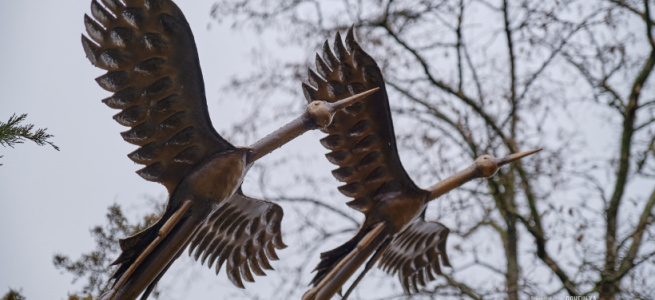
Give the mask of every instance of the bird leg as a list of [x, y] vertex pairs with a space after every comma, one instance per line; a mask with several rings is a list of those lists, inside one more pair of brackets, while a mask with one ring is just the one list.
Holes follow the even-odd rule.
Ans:
[[386, 223], [380, 222], [371, 230], [366, 234], [353, 250], [338, 263], [321, 281], [318, 285], [303, 295], [302, 300], [329, 300], [341, 287], [350, 276], [354, 273], [370, 254], [373, 250], [377, 249], [380, 243], [380, 235], [385, 227]]
[[162, 226], [159, 230], [157, 236], [129, 267], [112, 289], [111, 293], [103, 297], [103, 299], [112, 299], [117, 291], [124, 285], [127, 280], [136, 269], [145, 259], [170, 232], [189, 208], [193, 202], [190, 200], [186, 200], [171, 216]]
[[378, 90], [380, 88], [374, 88], [338, 101], [331, 103], [321, 100], [313, 101], [307, 105], [305, 112], [297, 118], [251, 145], [247, 160], [248, 165], [292, 140], [309, 130], [321, 128], [321, 130], [329, 126], [335, 113], [363, 99], [367, 96]]
[[[164, 274], [170, 267], [173, 263], [175, 261], [178, 259], [190, 243], [192, 239], [191, 238], [186, 241], [183, 247], [181, 247], [177, 253], [173, 258], [155, 278], [149, 285], [143, 293], [141, 297], [141, 299], [147, 299], [148, 297], [154, 289], [156, 285]], [[191, 236], [191, 237], [195, 235], [195, 231]]]
[[364, 270], [361, 273], [352, 284], [344, 295], [343, 294], [342, 300], [346, 300], [350, 294], [356, 286], [364, 276], [373, 266], [379, 259], [386, 250], [390, 244], [393, 238], [389, 238], [385, 240], [384, 244], [380, 246], [374, 255], [367, 263]]

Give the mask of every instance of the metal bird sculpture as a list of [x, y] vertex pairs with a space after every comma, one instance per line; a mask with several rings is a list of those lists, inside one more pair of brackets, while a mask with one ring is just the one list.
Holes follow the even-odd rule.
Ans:
[[188, 23], [179, 8], [171, 0], [101, 0], [92, 0], [91, 5], [92, 18], [85, 14], [84, 21], [89, 38], [82, 35], [83, 48], [92, 64], [109, 72], [95, 79], [100, 86], [114, 94], [102, 101], [109, 107], [122, 110], [113, 117], [118, 123], [131, 128], [121, 134], [124, 140], [140, 147], [127, 156], [134, 162], [146, 166], [137, 172], [144, 179], [163, 184], [170, 194], [163, 216], [149, 228], [120, 241], [122, 252], [113, 264], [118, 266], [111, 278], [113, 285], [100, 299], [134, 299], [141, 294], [145, 300], [164, 273], [188, 246], [195, 259], [214, 267], [217, 274], [224, 263], [228, 277], [234, 285], [244, 288], [242, 280], [254, 281], [252, 273], [265, 276], [263, 269], [272, 269], [268, 259], [277, 260], [275, 249], [286, 248], [281, 238], [280, 227], [283, 211], [277, 204], [245, 196], [241, 189], [243, 179], [253, 162], [308, 130], [326, 127], [331, 121], [334, 113], [373, 92], [369, 91], [334, 103], [312, 101], [302, 115], [249, 147], [235, 147], [219, 135], [212, 126], [208, 114], [203, 81], [194, 39]]
[[433, 271], [441, 275], [440, 258], [443, 265], [450, 266], [446, 250], [446, 240], [450, 229], [439, 223], [424, 220], [424, 213], [428, 202], [473, 179], [491, 177], [501, 166], [540, 150], [535, 150], [511, 155], [499, 160], [487, 154], [477, 158], [471, 166], [449, 178], [425, 190], [417, 187], [407, 174], [399, 160], [387, 95], [383, 77], [374, 59], [365, 52], [355, 40], [352, 26], [348, 31], [344, 43], [337, 32], [332, 51], [326, 41], [323, 46], [322, 56], [316, 55], [316, 72], [309, 68], [308, 73], [308, 84], [301, 85], [308, 102], [320, 99], [332, 101], [373, 88], [381, 88], [378, 92], [335, 114], [332, 124], [323, 130], [329, 135], [321, 140], [322, 145], [332, 151], [325, 155], [329, 161], [339, 166], [332, 173], [336, 179], [346, 184], [339, 187], [340, 193], [355, 199], [347, 203], [350, 207], [365, 214], [365, 220], [354, 237], [341, 246], [321, 254], [321, 261], [315, 269], [317, 273], [311, 282], [314, 287], [303, 295], [303, 300], [327, 300], [339, 291], [349, 277], [371, 256], [364, 269], [343, 297], [345, 299], [369, 269], [378, 261], [381, 268], [392, 274], [397, 273], [406, 293], [417, 292], [418, 286], [434, 279]]

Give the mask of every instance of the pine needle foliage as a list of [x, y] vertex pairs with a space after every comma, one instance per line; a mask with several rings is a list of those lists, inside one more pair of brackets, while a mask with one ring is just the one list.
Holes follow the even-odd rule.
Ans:
[[47, 128], [42, 128], [34, 130], [34, 124], [18, 125], [27, 118], [27, 114], [22, 114], [19, 116], [13, 114], [6, 123], [0, 121], [0, 145], [4, 146], [8, 146], [13, 148], [15, 144], [19, 144], [24, 142], [24, 140], [30, 140], [41, 146], [48, 144], [58, 151], [59, 151], [59, 147], [47, 140], [55, 136], [46, 132]]
[[[13, 148], [17, 144], [21, 144], [26, 140], [30, 140], [41, 146], [48, 145], [52, 146], [55, 150], [60, 151], [59, 147], [47, 139], [53, 138], [54, 136], [46, 132], [47, 128], [41, 128], [34, 130], [34, 124], [19, 125], [27, 118], [27, 114], [22, 114], [18, 116], [14, 113], [7, 122], [0, 121], [0, 145], [6, 147], [8, 146]], [[4, 156], [0, 156], [1, 159]]]

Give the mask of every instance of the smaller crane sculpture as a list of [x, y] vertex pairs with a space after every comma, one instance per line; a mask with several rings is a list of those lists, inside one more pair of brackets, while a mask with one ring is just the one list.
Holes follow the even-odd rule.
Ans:
[[404, 170], [398, 156], [386, 90], [381, 72], [373, 58], [367, 54], [355, 40], [352, 26], [347, 33], [344, 44], [337, 32], [332, 51], [326, 40], [324, 44], [322, 58], [316, 54], [316, 71], [308, 70], [309, 85], [303, 83], [304, 94], [309, 102], [319, 99], [335, 101], [343, 97], [373, 88], [380, 88], [378, 92], [335, 114], [332, 124], [323, 130], [329, 135], [321, 140], [322, 145], [332, 151], [325, 155], [329, 161], [340, 167], [331, 172], [337, 180], [347, 183], [339, 188], [340, 193], [355, 199], [347, 203], [350, 207], [365, 214], [365, 220], [354, 237], [341, 246], [321, 254], [321, 260], [316, 269], [317, 273], [311, 282], [314, 287], [303, 295], [303, 300], [327, 300], [337, 293], [345, 283], [367, 258], [371, 257], [361, 274], [343, 296], [345, 300], [367, 271], [379, 260], [379, 266], [390, 273], [397, 273], [406, 293], [417, 292], [418, 286], [435, 279], [432, 271], [441, 274], [439, 258], [445, 266], [450, 266], [446, 251], [446, 240], [450, 230], [440, 223], [426, 221], [423, 216], [428, 202], [475, 178], [487, 178], [494, 175], [499, 167], [541, 150], [540, 149], [514, 154], [500, 159], [487, 155], [482, 155], [468, 168], [425, 190], [417, 187]]
[[272, 269], [268, 259], [278, 259], [275, 250], [286, 247], [281, 239], [280, 224], [283, 214], [281, 207], [274, 203], [245, 196], [241, 190], [244, 176], [255, 161], [310, 129], [324, 128], [330, 124], [334, 113], [371, 94], [375, 89], [332, 103], [313, 100], [302, 115], [249, 147], [234, 147], [213, 129], [208, 114], [203, 81], [194, 39], [188, 23], [179, 8], [170, 0], [102, 0], [102, 5], [96, 0], [90, 3], [93, 18], [85, 16], [84, 21], [90, 40], [82, 34], [82, 43], [87, 56], [93, 65], [109, 71], [97, 79], [99, 86], [115, 94], [102, 101], [110, 107], [123, 110], [113, 117], [118, 123], [132, 128], [122, 133], [123, 140], [141, 147], [128, 155], [131, 160], [146, 167], [136, 172], [144, 179], [161, 183], [168, 189], [169, 197], [165, 212], [159, 220], [147, 229], [120, 241], [122, 252], [115, 262], [118, 266], [111, 278], [115, 280], [110, 290], [101, 296], [102, 300], [147, 298], [157, 282], [188, 245], [196, 260], [206, 261], [211, 269], [213, 263], [217, 272], [225, 262], [227, 277], [237, 286], [243, 288], [242, 279], [253, 282], [253, 274], [265, 275], [262, 269]]

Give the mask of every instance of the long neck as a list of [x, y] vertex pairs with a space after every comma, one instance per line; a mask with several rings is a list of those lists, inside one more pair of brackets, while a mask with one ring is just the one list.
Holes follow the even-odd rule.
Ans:
[[311, 120], [306, 112], [299, 117], [295, 119], [251, 145], [247, 160], [248, 165], [285, 144], [299, 136], [305, 132], [316, 128], [315, 123]]
[[428, 189], [429, 193], [428, 201], [435, 199], [462, 185], [467, 182], [473, 179], [480, 177], [480, 173], [474, 165], [471, 166], [444, 180], [429, 188]]

